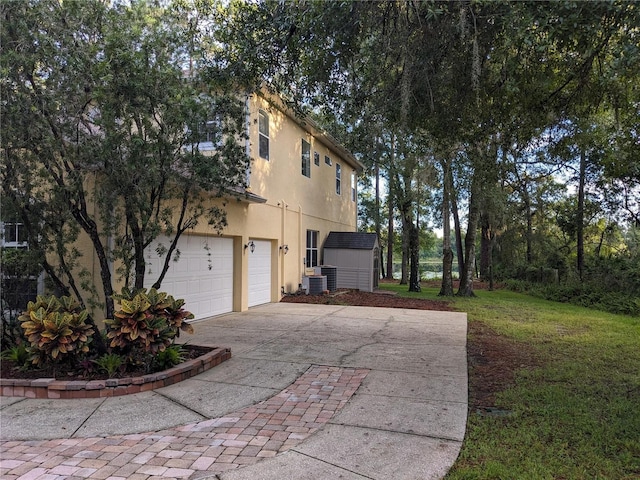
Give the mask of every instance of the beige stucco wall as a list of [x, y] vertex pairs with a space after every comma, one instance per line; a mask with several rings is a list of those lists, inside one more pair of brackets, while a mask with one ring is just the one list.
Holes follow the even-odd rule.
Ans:
[[[251, 159], [250, 192], [266, 199], [265, 203], [228, 202], [227, 208], [229, 225], [221, 234], [242, 239], [234, 252], [237, 267], [242, 275], [236, 275], [234, 310], [243, 310], [247, 308], [247, 257], [250, 253], [241, 247], [251, 239], [272, 240], [272, 301], [279, 301], [282, 287], [287, 292], [296, 290], [303, 274], [306, 251], [306, 230], [318, 230], [320, 248], [329, 231], [356, 231], [357, 204], [351, 197], [351, 177], [358, 165], [324, 142], [295, 120], [261, 96], [254, 95], [249, 98], [249, 152]], [[269, 114], [270, 160], [258, 157], [258, 113], [260, 108]], [[302, 174], [302, 138], [311, 143], [311, 174], [309, 178]], [[342, 166], [342, 187], [341, 196], [336, 194], [336, 162]], [[314, 151], [320, 154], [320, 165], [315, 165], [313, 159]], [[332, 165], [325, 164], [324, 155], [331, 157]], [[283, 244], [289, 246], [286, 254], [279, 248]]]
[[[307, 230], [319, 231], [319, 262], [322, 257], [322, 244], [330, 231], [356, 231], [357, 203], [352, 200], [351, 176], [359, 166], [356, 160], [316, 129], [312, 123], [302, 123], [272, 104], [261, 95], [247, 96], [249, 141], [246, 147], [251, 158], [250, 192], [267, 200], [263, 204], [229, 198], [224, 202], [229, 224], [222, 232], [222, 236], [234, 238], [234, 289], [233, 310], [242, 311], [248, 309], [248, 249], [243, 247], [251, 240], [270, 240], [272, 248], [272, 284], [271, 301], [280, 301], [282, 287], [287, 292], [296, 290], [304, 272]], [[84, 235], [76, 246], [83, 252], [82, 264], [89, 270], [100, 293], [102, 292], [99, 265], [88, 238]], [[270, 122], [270, 160], [258, 156], [258, 113], [261, 108], [268, 113]], [[311, 178], [302, 175], [301, 158], [302, 138], [311, 143]], [[218, 235], [203, 220], [190, 234], [205, 235]], [[336, 194], [336, 163], [341, 164], [342, 182], [341, 195]], [[320, 154], [320, 165], [314, 164], [314, 151]], [[114, 274], [114, 291], [119, 291], [121, 287]], [[332, 166], [325, 164], [325, 156], [331, 157]], [[98, 319], [102, 319], [102, 313], [98, 310], [93, 312]], [[211, 203], [222, 204], [221, 200], [211, 199]], [[281, 248], [284, 245], [288, 246], [287, 254]], [[111, 273], [118, 267], [114, 265]]]
[[[249, 117], [251, 166], [250, 191], [267, 199], [266, 204], [251, 204], [248, 208], [247, 222], [243, 227], [247, 236], [268, 235], [280, 245], [289, 245], [288, 254], [280, 256], [278, 264], [273, 267], [279, 271], [277, 286], [273, 291], [272, 301], [279, 300], [281, 286], [288, 292], [296, 290], [304, 272], [304, 260], [306, 253], [306, 230], [318, 230], [320, 248], [330, 231], [356, 231], [357, 203], [351, 199], [351, 175], [356, 173], [357, 164], [354, 159], [341, 155], [338, 148], [324, 141], [308, 122], [302, 126], [300, 121], [287, 114], [262, 97], [254, 95], [251, 99]], [[258, 112], [260, 108], [269, 114], [270, 158], [266, 160], [258, 156]], [[302, 138], [311, 144], [311, 177], [302, 176]], [[336, 163], [341, 164], [342, 186], [340, 195], [336, 194]], [[314, 164], [314, 151], [320, 155], [320, 165]], [[325, 156], [330, 156], [332, 163], [331, 167], [325, 163]], [[234, 217], [230, 215], [229, 230], [233, 229]]]

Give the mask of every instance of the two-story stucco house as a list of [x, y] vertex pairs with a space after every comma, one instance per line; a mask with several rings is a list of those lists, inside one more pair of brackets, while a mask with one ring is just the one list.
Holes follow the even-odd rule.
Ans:
[[[306, 269], [322, 263], [322, 246], [330, 231], [355, 232], [357, 212], [357, 174], [364, 168], [353, 155], [308, 118], [300, 118], [276, 97], [262, 92], [246, 96], [247, 153], [251, 160], [250, 169], [247, 173], [248, 189], [239, 196], [239, 201], [230, 197], [223, 207], [226, 211], [228, 224], [220, 236], [204, 222], [183, 234], [178, 242], [179, 260], [172, 263], [160, 289], [186, 301], [185, 308], [194, 313], [197, 319], [233, 311], [243, 311], [252, 306], [280, 300], [282, 293], [297, 291]], [[157, 279], [164, 259], [156, 253], [158, 245], [169, 245], [167, 237], [158, 237], [146, 251], [145, 287], [150, 287]], [[81, 267], [93, 274], [93, 284], [100, 285], [100, 267], [88, 237], [83, 234], [75, 246], [82, 253]], [[10, 240], [19, 233], [20, 223], [1, 223], [0, 247], [13, 247]], [[216, 148], [204, 138], [198, 146], [205, 153]], [[44, 294], [44, 283], [39, 281], [37, 291]], [[35, 296], [35, 288], [23, 302]], [[211, 202], [219, 205], [221, 201], [212, 197]], [[99, 321], [102, 315], [97, 311], [93, 313]], [[115, 292], [122, 286], [115, 284]]]
[[[251, 159], [248, 194], [239, 202], [233, 201], [226, 205], [228, 224], [220, 236], [207, 229], [205, 225], [183, 235], [179, 241], [180, 260], [171, 266], [160, 288], [176, 297], [185, 299], [187, 308], [199, 318], [235, 311], [243, 311], [252, 306], [280, 300], [282, 292], [296, 291], [306, 268], [320, 265], [322, 244], [330, 231], [352, 232], [356, 230], [357, 204], [357, 175], [363, 165], [332, 137], [307, 118], [300, 118], [275, 98], [262, 94], [253, 94], [247, 98], [247, 152]], [[162, 261], [151, 247], [147, 255], [147, 279], [150, 286], [157, 276]]]

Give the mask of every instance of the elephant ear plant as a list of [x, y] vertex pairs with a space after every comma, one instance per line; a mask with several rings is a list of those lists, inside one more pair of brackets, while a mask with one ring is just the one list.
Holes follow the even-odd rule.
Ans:
[[91, 325], [87, 324], [88, 312], [70, 297], [62, 297], [58, 299], [54, 296], [38, 296], [35, 302], [29, 302], [26, 311], [18, 317], [25, 334], [30, 345], [28, 349], [31, 355], [31, 360], [34, 365], [41, 365], [48, 362], [55, 364], [65, 362], [73, 362], [78, 356], [89, 352], [89, 345], [94, 331]]
[[140, 363], [141, 360], [150, 365], [154, 356], [163, 351], [173, 343], [182, 330], [193, 334], [193, 327], [185, 321], [194, 318], [193, 314], [183, 309], [184, 301], [175, 299], [171, 296], [152, 288], [148, 293], [144, 288], [134, 293], [126, 289], [119, 295], [114, 295], [114, 299], [120, 302], [120, 310], [116, 311], [113, 319], [106, 320], [107, 330], [107, 337], [110, 341], [110, 347], [129, 357], [131, 363]]

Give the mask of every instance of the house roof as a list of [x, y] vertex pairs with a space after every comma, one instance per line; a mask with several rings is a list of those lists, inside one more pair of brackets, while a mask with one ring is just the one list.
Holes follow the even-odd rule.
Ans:
[[225, 190], [240, 201], [244, 201], [248, 203], [266, 203], [267, 199], [252, 192], [248, 189], [243, 187], [229, 187]]
[[373, 250], [377, 245], [377, 235], [374, 233], [352, 232], [330, 232], [324, 244], [324, 248], [337, 249], [356, 249]]

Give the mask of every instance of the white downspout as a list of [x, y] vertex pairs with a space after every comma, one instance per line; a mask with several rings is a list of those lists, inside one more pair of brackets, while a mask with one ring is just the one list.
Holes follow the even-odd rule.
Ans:
[[279, 252], [281, 252], [281, 258], [280, 271], [281, 275], [280, 277], [281, 289], [285, 289], [285, 253], [282, 247], [286, 242], [286, 237], [285, 239], [286, 231], [286, 211], [287, 205], [283, 198], [282, 202], [281, 219], [281, 239], [279, 247]]
[[250, 185], [251, 161], [251, 154], [250, 131], [250, 101], [251, 95], [247, 94], [245, 98], [245, 111], [246, 131], [245, 150], [246, 154], [249, 159], [249, 163], [247, 167], [246, 174], [246, 184], [248, 188]]
[[298, 206], [298, 230], [300, 251], [298, 252], [299, 254], [305, 252], [302, 258], [302, 262], [298, 261], [297, 263], [298, 267], [298, 282], [301, 283], [302, 279], [303, 272], [301, 266], [304, 263], [306, 267], [306, 249], [304, 245], [306, 240], [303, 236], [302, 227], [302, 208], [300, 204]]

